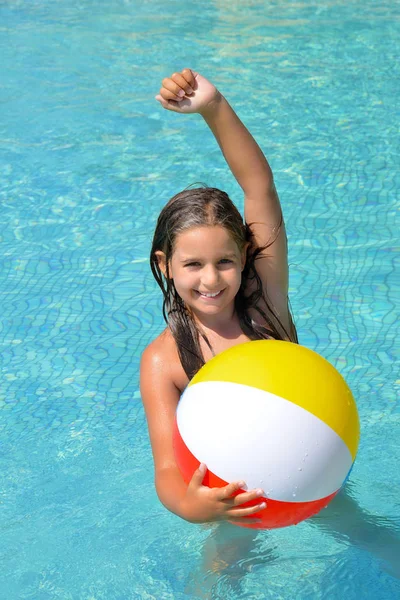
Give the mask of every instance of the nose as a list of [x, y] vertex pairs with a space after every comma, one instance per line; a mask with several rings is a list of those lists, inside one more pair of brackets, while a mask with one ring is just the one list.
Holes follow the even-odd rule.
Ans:
[[209, 265], [202, 270], [202, 285], [206, 288], [210, 290], [215, 290], [218, 284], [219, 280], [219, 273], [217, 269], [213, 265]]

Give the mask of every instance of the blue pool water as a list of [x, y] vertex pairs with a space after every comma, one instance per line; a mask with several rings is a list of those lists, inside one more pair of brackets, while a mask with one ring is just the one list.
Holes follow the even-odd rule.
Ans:
[[[400, 282], [394, 268], [398, 230], [398, 169], [399, 17], [396, 2], [361, 0], [304, 3], [254, 0], [195, 0], [184, 3], [173, 0], [4, 0], [0, 2], [1, 77], [0, 82], [0, 259], [1, 371], [0, 410], [0, 598], [45, 600], [296, 599], [393, 599], [400, 596], [400, 515], [398, 370], [398, 318], [394, 307]], [[164, 510], [154, 492], [151, 454], [138, 386], [138, 367], [142, 349], [162, 330], [161, 301], [147, 263], [151, 235], [159, 210], [171, 195], [195, 181], [226, 189], [241, 206], [241, 193], [227, 170], [214, 141], [198, 116], [185, 117], [163, 111], [154, 100], [162, 77], [185, 66], [193, 67], [214, 81], [231, 102], [270, 158], [286, 218], [290, 247], [291, 301], [301, 343], [324, 355], [347, 378], [358, 403], [362, 429], [360, 449], [347, 491], [316, 518], [295, 527], [252, 535], [191, 525]]]

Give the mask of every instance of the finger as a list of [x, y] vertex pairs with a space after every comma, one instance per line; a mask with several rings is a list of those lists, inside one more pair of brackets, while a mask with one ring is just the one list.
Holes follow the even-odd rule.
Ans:
[[199, 466], [195, 471], [189, 484], [189, 487], [198, 487], [202, 485], [207, 471], [207, 466], [203, 463], [202, 462]]
[[[231, 498], [231, 501], [234, 506], [238, 506], [259, 498], [263, 498], [265, 495], [264, 491], [261, 489], [255, 489], [257, 490], [252, 490], [248, 492], [241, 493], [237, 495], [233, 498]], [[265, 502], [265, 497], [264, 500]]]
[[186, 94], [191, 95], [193, 92], [194, 91], [190, 85], [183, 76], [183, 75], [179, 73], [175, 73], [172, 75], [172, 79], [176, 85], [177, 84]]
[[183, 90], [181, 90], [182, 94], [178, 95], [165, 88], [161, 88], [159, 94], [163, 99], [167, 101], [172, 101], [170, 100], [177, 102], [181, 101], [184, 97], [185, 93]]
[[172, 77], [173, 80], [184, 89], [187, 94], [192, 94], [195, 88], [195, 78], [190, 69], [185, 69], [180, 73], [175, 73]]
[[195, 82], [195, 77], [196, 73], [192, 70], [188, 68], [186, 68], [181, 71], [181, 73], [182, 75], [191, 86], [193, 87], [193, 86]]
[[240, 525], [238, 524], [245, 526], [248, 524], [257, 524], [262, 523], [262, 520], [258, 518], [254, 518], [246, 517], [248, 518], [233, 519], [229, 519], [227, 522], [231, 523], [233, 525]]
[[265, 502], [263, 502], [251, 507], [241, 508], [237, 508], [227, 511], [227, 515], [228, 514], [230, 519], [233, 518], [244, 517], [256, 514], [260, 511], [265, 509], [267, 505], [266, 504]]
[[261, 519], [251, 519], [249, 516], [248, 518], [242, 519], [229, 519], [228, 523], [230, 523], [232, 525], [241, 525], [246, 528], [247, 524], [259, 523], [262, 523]]
[[218, 490], [217, 498], [220, 500], [225, 500], [232, 497], [233, 495], [241, 489], [245, 488], [246, 486], [245, 482], [241, 481], [237, 481], [239, 482], [233, 482], [223, 487]]
[[[162, 88], [160, 89], [160, 93], [165, 99], [170, 100], [170, 99], [174, 100], [178, 100], [184, 97], [186, 92], [179, 84], [171, 78], [165, 78], [162, 82]], [[182, 78], [185, 85], [187, 85], [185, 80]], [[173, 77], [177, 74], [175, 74], [171, 77]]]

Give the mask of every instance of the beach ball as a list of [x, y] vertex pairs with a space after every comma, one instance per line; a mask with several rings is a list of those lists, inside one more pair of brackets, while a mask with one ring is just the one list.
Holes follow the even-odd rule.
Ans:
[[320, 355], [300, 345], [284, 341], [260, 340], [237, 345], [218, 355], [205, 364], [189, 383], [178, 404], [173, 432], [173, 440], [176, 462], [187, 484], [202, 461], [208, 468], [203, 485], [220, 487], [234, 481], [245, 481], [248, 489], [262, 488], [266, 495], [247, 505], [267, 501], [267, 507], [254, 515], [262, 522], [245, 525], [255, 528], [277, 528], [295, 524], [317, 513], [331, 501], [346, 481], [355, 459], [359, 438], [359, 420], [356, 405], [349, 387], [336, 369]]

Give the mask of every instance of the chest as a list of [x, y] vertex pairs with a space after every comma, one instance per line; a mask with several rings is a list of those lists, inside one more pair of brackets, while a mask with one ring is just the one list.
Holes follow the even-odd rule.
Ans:
[[208, 346], [206, 342], [201, 337], [200, 341], [200, 345], [202, 352], [204, 358], [206, 362], [216, 355], [234, 346], [250, 341], [250, 339], [242, 332], [240, 332], [230, 338], [226, 338], [214, 337], [209, 335], [207, 336], [211, 345], [212, 351]]
[[[214, 356], [236, 345], [250, 341], [250, 339], [241, 331], [229, 338], [222, 338], [210, 335], [208, 337], [213, 350], [213, 353], [204, 340], [200, 337], [200, 345], [205, 362], [207, 362]], [[174, 362], [174, 382], [176, 386], [182, 393], [188, 384], [189, 380], [182, 366], [176, 351], [176, 359]]]

